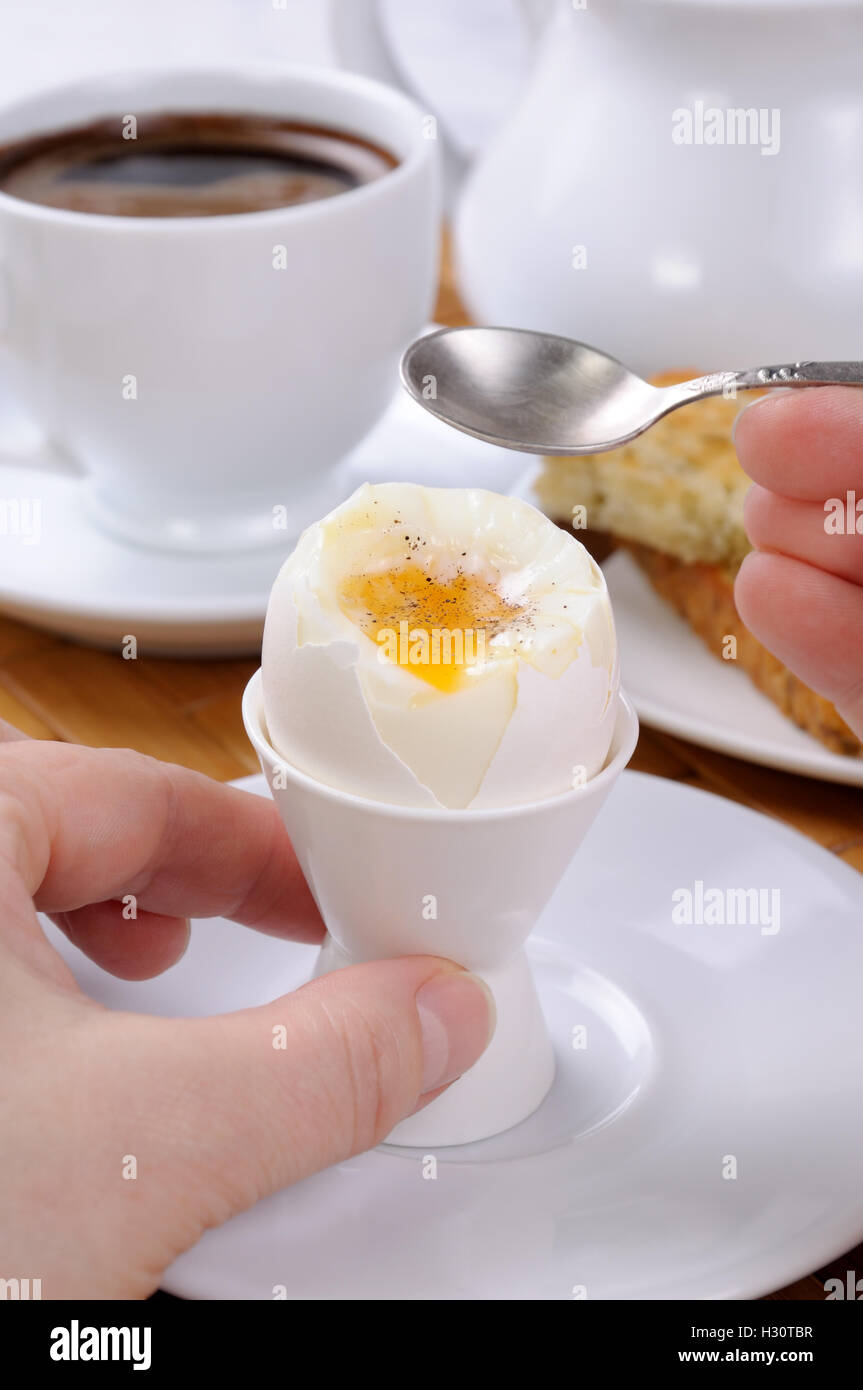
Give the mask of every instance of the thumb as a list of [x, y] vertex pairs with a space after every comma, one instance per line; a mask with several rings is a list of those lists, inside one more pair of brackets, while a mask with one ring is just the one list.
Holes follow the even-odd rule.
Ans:
[[[166, 1020], [124, 1015], [125, 1045], [111, 1044], [115, 1064], [120, 1049], [127, 1065], [112, 1071], [125, 1078], [123, 1099], [114, 1100], [128, 1116], [124, 1151], [139, 1153], [140, 1171], [152, 1173], [163, 1204], [158, 1215], [169, 1221], [176, 1210], [185, 1228], [193, 1215], [202, 1230], [229, 1218], [262, 1197], [334, 1163], [376, 1146], [400, 1120], [434, 1097], [478, 1059], [490, 1041], [495, 1019], [494, 999], [485, 983], [450, 961], [421, 956], [356, 965], [328, 974], [265, 1006], [213, 1018]], [[130, 1099], [129, 1074], [136, 1078]]]

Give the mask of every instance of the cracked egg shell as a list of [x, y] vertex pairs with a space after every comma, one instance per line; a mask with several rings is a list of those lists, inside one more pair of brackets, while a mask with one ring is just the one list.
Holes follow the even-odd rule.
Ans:
[[477, 489], [441, 489], [391, 483], [362, 486], [338, 508], [306, 530], [272, 586], [261, 655], [264, 710], [271, 743], [279, 756], [308, 775], [341, 791], [400, 806], [485, 809], [532, 802], [564, 792], [602, 769], [613, 734], [619, 676], [613, 617], [602, 571], [582, 545], [528, 503]]

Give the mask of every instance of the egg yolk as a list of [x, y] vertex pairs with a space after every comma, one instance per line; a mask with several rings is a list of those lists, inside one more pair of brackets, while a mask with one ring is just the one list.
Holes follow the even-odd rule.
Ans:
[[485, 661], [491, 639], [525, 613], [524, 608], [505, 601], [490, 582], [477, 575], [460, 572], [440, 580], [415, 563], [409, 562], [381, 573], [352, 575], [343, 580], [339, 590], [340, 610], [380, 647], [381, 658], [406, 666], [414, 675], [442, 692], [450, 692], [462, 685], [467, 668]]

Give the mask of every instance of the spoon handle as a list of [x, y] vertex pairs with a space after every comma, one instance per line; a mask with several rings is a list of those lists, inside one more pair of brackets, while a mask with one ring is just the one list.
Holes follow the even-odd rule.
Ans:
[[863, 385], [863, 362], [857, 361], [819, 362], [813, 361], [801, 361], [793, 363], [767, 366], [739, 371], [713, 373], [685, 383], [684, 388], [691, 398], [721, 394], [733, 395], [737, 390], [834, 385]]
[[863, 385], [863, 362], [848, 361], [828, 362], [804, 361], [777, 366], [768, 366], [737, 373], [737, 385], [744, 389], [755, 387], [823, 385], [831, 384], [846, 385]]

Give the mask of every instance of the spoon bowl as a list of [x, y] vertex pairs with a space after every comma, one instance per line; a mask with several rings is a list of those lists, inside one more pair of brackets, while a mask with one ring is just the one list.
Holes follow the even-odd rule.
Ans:
[[611, 450], [641, 434], [669, 411], [707, 396], [771, 387], [863, 384], [863, 364], [809, 362], [716, 373], [666, 387], [653, 386], [601, 350], [558, 335], [504, 327], [463, 327], [438, 330], [415, 341], [402, 357], [401, 376], [406, 389], [425, 409], [455, 428], [490, 443], [534, 454], [580, 455]]

